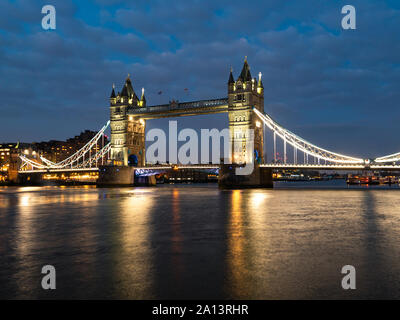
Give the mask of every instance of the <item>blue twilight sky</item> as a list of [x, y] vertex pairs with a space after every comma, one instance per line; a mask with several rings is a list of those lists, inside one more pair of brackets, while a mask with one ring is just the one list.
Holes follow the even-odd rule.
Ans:
[[[400, 1], [355, 1], [306, 0], [290, 1], [275, 0], [253, 1], [127, 1], [111, 0], [69, 1], [1, 0], [0, 6], [0, 141], [36, 141], [66, 138], [78, 134], [85, 129], [98, 130], [108, 120], [108, 99], [113, 81], [119, 91], [129, 72], [137, 95], [144, 86], [148, 104], [167, 103], [172, 97], [181, 101], [225, 97], [230, 66], [233, 66], [235, 78], [239, 75], [244, 56], [248, 56], [253, 77], [261, 70], [265, 89], [265, 111], [288, 129], [322, 147], [356, 156], [371, 157], [400, 151], [400, 135], [398, 130], [400, 119]], [[227, 126], [227, 115], [212, 115], [197, 117], [179, 118], [178, 127], [222, 128]], [[54, 4], [57, 14], [57, 30], [44, 32], [41, 27], [41, 7], [46, 4]], [[351, 3], [357, 9], [357, 30], [341, 30], [341, 7]], [[148, 127], [166, 127], [168, 119], [150, 121]]]

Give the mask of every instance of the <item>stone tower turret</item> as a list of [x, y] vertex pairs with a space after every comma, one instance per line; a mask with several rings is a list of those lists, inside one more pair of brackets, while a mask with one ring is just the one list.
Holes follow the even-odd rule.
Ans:
[[[232, 146], [232, 163], [245, 163], [251, 161], [252, 157], [257, 162], [264, 163], [263, 126], [261, 122], [253, 111], [253, 107], [264, 113], [264, 96], [263, 87], [260, 74], [258, 84], [256, 78], [252, 78], [249, 65], [246, 57], [240, 74], [236, 81], [233, 80], [232, 69], [228, 81], [228, 110], [230, 134]], [[249, 129], [254, 131], [254, 154], [250, 154], [249, 150], [246, 150], [246, 143], [249, 133]]]

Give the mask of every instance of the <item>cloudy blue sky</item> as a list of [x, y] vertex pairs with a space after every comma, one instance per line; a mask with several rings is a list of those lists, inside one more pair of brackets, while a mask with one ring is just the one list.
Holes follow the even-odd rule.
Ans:
[[[225, 97], [230, 65], [236, 77], [240, 71], [244, 56], [248, 56], [253, 76], [262, 71], [265, 90], [265, 111], [288, 129], [323, 147], [355, 156], [370, 157], [400, 151], [399, 123], [400, 119], [400, 1], [347, 1], [309, 0], [289, 1], [275, 0], [253, 1], [130, 1], [109, 0], [69, 1], [1, 0], [0, 6], [0, 141], [34, 141], [68, 138], [85, 129], [97, 130], [108, 120], [108, 99], [113, 81], [120, 88], [129, 72], [136, 92], [145, 86], [148, 104], [166, 103], [171, 99], [190, 100]], [[227, 124], [226, 114], [179, 119], [179, 127], [224, 128]], [[57, 12], [57, 30], [44, 32], [41, 27], [41, 7], [46, 4], [54, 5]], [[357, 30], [341, 30], [341, 7], [346, 4], [353, 4], [357, 11]], [[154, 120], [147, 127], [166, 126], [167, 120]]]

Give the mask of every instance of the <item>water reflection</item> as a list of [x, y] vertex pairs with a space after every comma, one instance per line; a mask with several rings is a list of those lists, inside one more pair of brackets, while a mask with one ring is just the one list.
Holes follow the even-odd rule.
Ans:
[[274, 270], [274, 262], [270, 260], [274, 258], [273, 251], [273, 247], [271, 243], [271, 224], [269, 220], [271, 204], [271, 196], [269, 193], [262, 190], [252, 190], [249, 194], [246, 211], [250, 212], [248, 216], [249, 222], [249, 232], [248, 236], [249, 242], [249, 251], [251, 256], [247, 261], [252, 264], [249, 266], [251, 277], [252, 278], [247, 281], [252, 284], [248, 289], [244, 298], [255, 297], [263, 297], [270, 291], [271, 283], [268, 277], [265, 277], [265, 273], [277, 274], [278, 270]]
[[[265, 190], [261, 189], [221, 191], [214, 186], [192, 186], [176, 185], [151, 188], [122, 189], [66, 188], [7, 188], [0, 192], [0, 298], [127, 298], [131, 299], [172, 298], [272, 299], [318, 298], [400, 298], [400, 263], [397, 258], [400, 252], [400, 198], [397, 190]], [[57, 270], [57, 291], [50, 294], [40, 289], [40, 268], [45, 264], [54, 264]], [[344, 264], [353, 264], [357, 270], [357, 290], [351, 292], [342, 290], [340, 269]]]
[[244, 236], [243, 213], [242, 206], [244, 205], [242, 201], [242, 190], [233, 190], [231, 196], [231, 206], [230, 217], [228, 225], [228, 250], [227, 254], [228, 262], [228, 274], [230, 277], [227, 283], [231, 295], [236, 298], [240, 298], [241, 294], [243, 291], [242, 287], [245, 282], [246, 270], [246, 262], [244, 248]]
[[173, 189], [172, 194], [172, 229], [171, 246], [172, 246], [171, 250], [172, 254], [171, 265], [171, 269], [173, 273], [174, 281], [181, 281], [181, 275], [184, 271], [183, 251], [182, 242], [183, 240], [181, 232], [181, 220], [180, 213], [179, 194], [180, 194], [178, 189]]
[[[399, 294], [400, 289], [393, 285], [393, 281], [397, 281], [395, 275], [400, 274], [400, 266], [398, 262], [398, 241], [400, 237], [400, 221], [399, 210], [400, 200], [395, 191], [371, 191], [363, 193], [364, 209], [363, 213], [364, 223], [364, 263], [360, 265], [360, 276], [365, 280], [361, 285], [365, 287], [365, 298], [372, 298], [377, 295], [388, 299]], [[378, 276], [380, 281], [376, 281], [375, 277], [370, 276], [374, 274]]]
[[134, 193], [130, 193], [130, 197], [122, 199], [122, 202], [119, 207], [120, 211], [116, 213], [118, 221], [114, 236], [117, 250], [114, 252], [113, 263], [115, 263], [112, 273], [115, 277], [115, 283], [117, 286], [112, 288], [118, 298], [124, 298], [145, 299], [153, 296], [152, 290], [153, 286], [153, 280], [152, 276], [153, 270], [153, 266], [150, 237], [150, 222], [151, 208], [154, 206], [152, 194], [138, 192]]
[[34, 216], [35, 214], [36, 208], [30, 205], [30, 201], [31, 195], [24, 193], [19, 195], [18, 200], [18, 205], [16, 208], [16, 223], [15, 228], [17, 232], [14, 235], [16, 259], [20, 262], [15, 270], [14, 269], [15, 275], [16, 296], [26, 297], [34, 291], [34, 284], [30, 279], [32, 273], [38, 269], [35, 267], [37, 263], [33, 254], [31, 254], [35, 251], [37, 238], [35, 236], [36, 228]]

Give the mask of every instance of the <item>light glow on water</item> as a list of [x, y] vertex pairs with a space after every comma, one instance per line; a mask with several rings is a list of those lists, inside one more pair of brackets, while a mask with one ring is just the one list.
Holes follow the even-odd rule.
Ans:
[[[349, 298], [399, 298], [400, 262], [397, 258], [400, 252], [400, 191], [369, 188], [350, 190], [336, 188], [312, 189], [308, 188], [258, 189], [221, 191], [214, 185], [167, 185], [148, 188], [85, 188], [67, 187], [3, 188], [0, 193], [0, 298], [50, 298], [39, 286], [40, 268], [45, 264], [54, 264], [57, 270], [57, 288], [51, 298], [126, 298], [130, 299], [175, 298], [268, 299]], [[357, 290], [350, 292], [341, 289], [341, 267], [347, 263], [357, 268]]]

